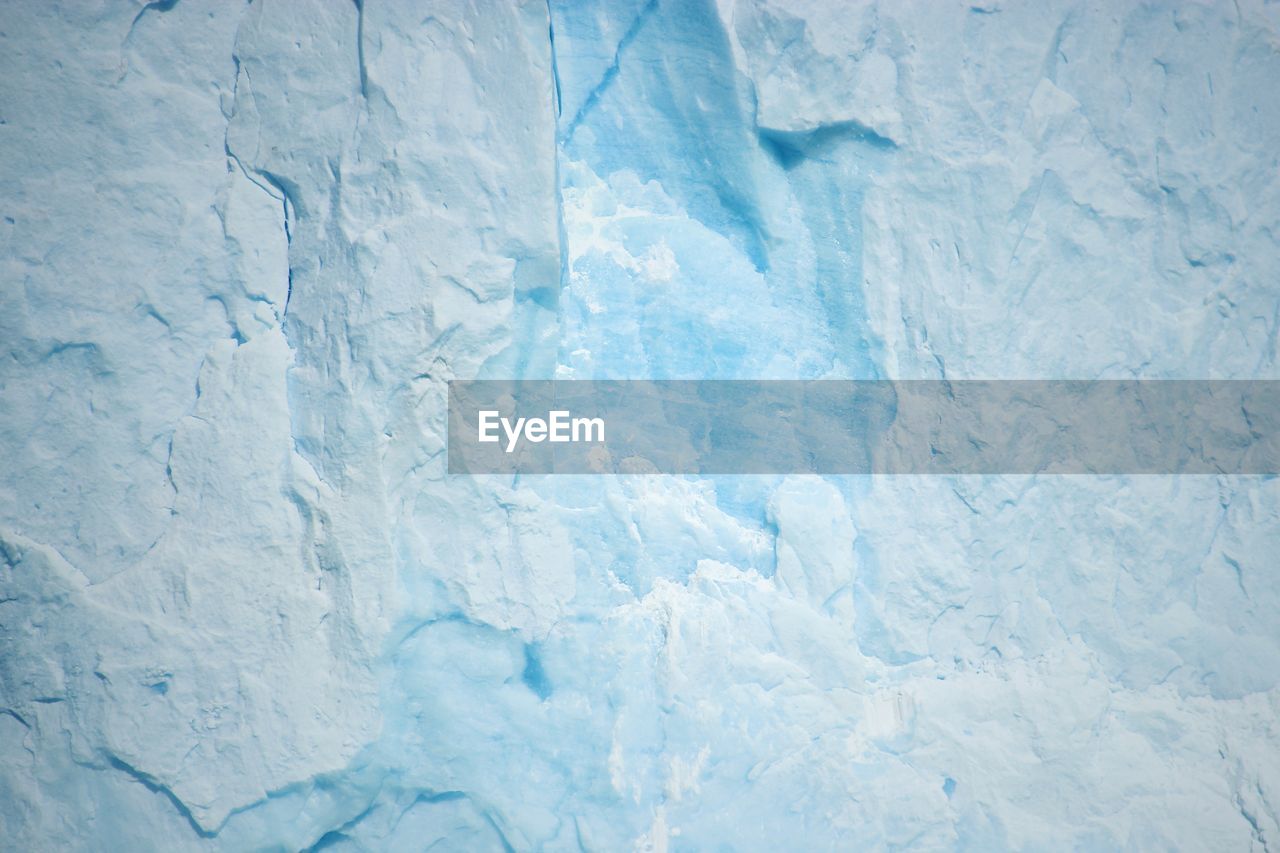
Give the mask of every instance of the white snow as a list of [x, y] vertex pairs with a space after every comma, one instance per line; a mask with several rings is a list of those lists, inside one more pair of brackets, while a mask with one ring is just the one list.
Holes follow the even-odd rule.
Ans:
[[1280, 18], [1265, 3], [829, 3], [822, 0], [611, 3], [211, 2], [58, 5], [14, 2], [0, 14], [0, 729], [0, 845], [21, 849], [644, 849], [1268, 849], [1280, 840], [1280, 487], [1275, 479], [1212, 477], [447, 477], [444, 392], [449, 378], [1279, 378]]

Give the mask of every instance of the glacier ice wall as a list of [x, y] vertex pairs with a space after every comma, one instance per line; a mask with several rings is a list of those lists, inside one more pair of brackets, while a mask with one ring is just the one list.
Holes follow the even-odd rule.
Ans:
[[814, 0], [459, 3], [182, 0], [144, 4], [3, 4], [0, 92], [0, 662], [0, 845], [26, 849], [453, 849], [1270, 848], [1280, 837], [1279, 493], [1274, 480], [1242, 478], [448, 478], [444, 472], [444, 385], [452, 377], [906, 378], [1275, 377], [1280, 309], [1280, 15], [1265, 4], [838, 4]]

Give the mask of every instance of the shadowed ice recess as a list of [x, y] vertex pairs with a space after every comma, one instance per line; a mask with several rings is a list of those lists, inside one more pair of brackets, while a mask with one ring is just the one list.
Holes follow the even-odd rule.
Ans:
[[1269, 849], [1280, 843], [1280, 486], [1275, 478], [1214, 476], [450, 476], [446, 469], [446, 385], [466, 379], [1275, 379], [1280, 308], [1280, 14], [1267, 3], [838, 3], [821, 0], [674, 0], [520, 3], [269, 0], [55, 5], [0, 0], [0, 588], [0, 848], [40, 850], [454, 850]]

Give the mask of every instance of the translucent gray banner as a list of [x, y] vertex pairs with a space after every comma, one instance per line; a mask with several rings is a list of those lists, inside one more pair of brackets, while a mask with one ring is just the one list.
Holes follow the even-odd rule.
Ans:
[[452, 474], [963, 474], [1230, 474], [1273, 475], [1280, 473], [1280, 381], [1180, 380], [1028, 381], [500, 381], [451, 381], [449, 392], [448, 470]]

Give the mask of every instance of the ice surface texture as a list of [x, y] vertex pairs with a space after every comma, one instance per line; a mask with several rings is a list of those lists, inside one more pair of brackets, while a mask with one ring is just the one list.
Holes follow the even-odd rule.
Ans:
[[448, 478], [444, 472], [444, 384], [451, 378], [1277, 378], [1280, 271], [1280, 11], [1263, 3], [844, 3], [804, 0], [476, 3], [297, 0], [40, 3], [6, 0], [0, 12], [0, 846], [9, 849], [866, 849], [1264, 849], [1280, 845], [1280, 482], [1245, 478]]

